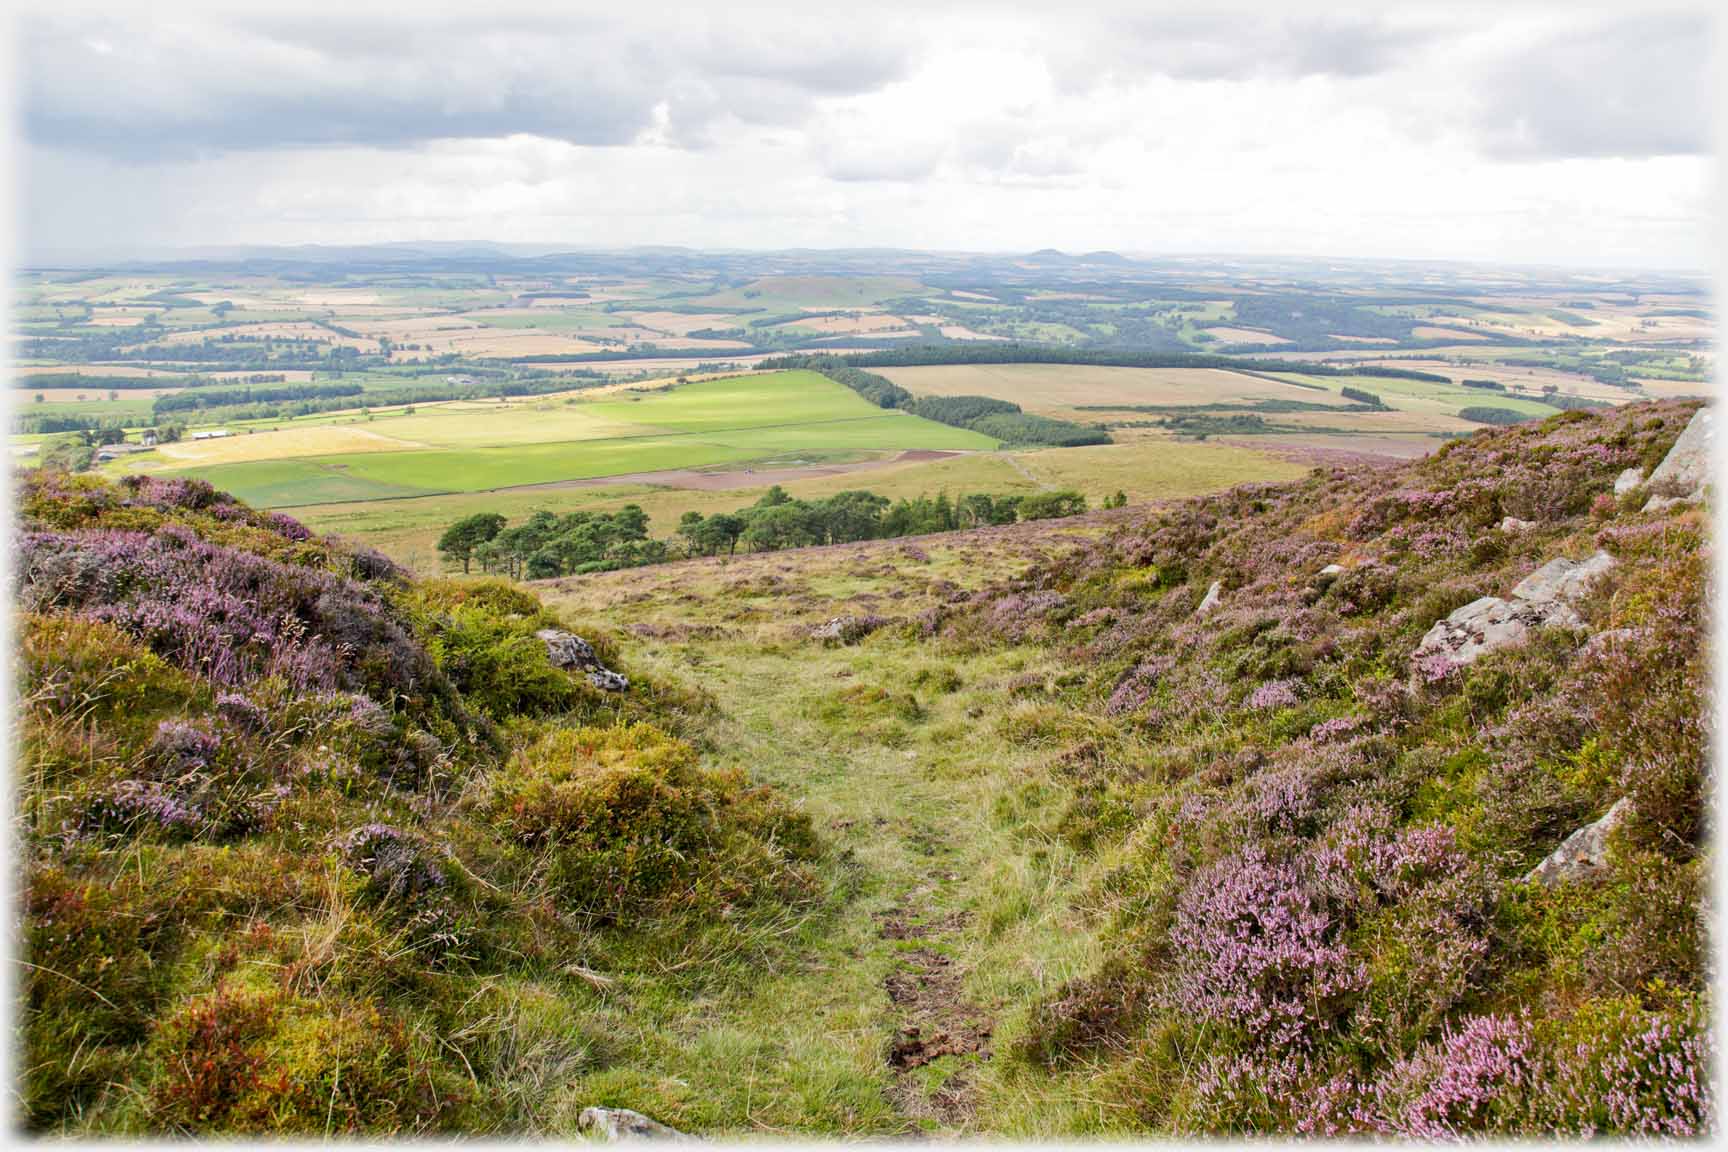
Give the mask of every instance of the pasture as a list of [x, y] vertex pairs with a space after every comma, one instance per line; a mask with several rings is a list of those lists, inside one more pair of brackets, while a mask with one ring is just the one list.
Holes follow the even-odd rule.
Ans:
[[1342, 398], [1271, 379], [1222, 369], [1109, 367], [1053, 364], [1003, 364], [881, 368], [875, 370], [917, 395], [982, 395], [1017, 403], [1030, 412], [1077, 420], [1099, 420], [1105, 413], [1080, 409], [1080, 405], [1193, 405], [1220, 402], [1247, 402], [1258, 399], [1285, 399], [1344, 405]]
[[873, 406], [842, 386], [808, 371], [703, 380], [657, 393], [612, 393], [603, 399], [551, 398], [497, 405], [457, 403], [286, 426], [213, 440], [176, 445], [117, 464], [116, 470], [194, 474], [264, 507], [473, 491], [762, 460], [793, 452], [805, 460], [845, 460], [912, 449], [989, 450], [997, 443], [986, 436]]

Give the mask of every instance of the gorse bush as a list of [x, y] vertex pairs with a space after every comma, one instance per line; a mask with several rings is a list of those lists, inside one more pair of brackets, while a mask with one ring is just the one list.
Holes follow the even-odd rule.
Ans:
[[[772, 791], [705, 767], [693, 745], [675, 736], [703, 713], [700, 696], [637, 674], [624, 692], [604, 692], [553, 664], [536, 630], [566, 626], [532, 595], [501, 581], [413, 583], [377, 552], [313, 535], [286, 516], [255, 511], [197, 481], [106, 481], [47, 468], [18, 478], [19, 851], [24, 868], [21, 1107], [36, 1132], [331, 1134], [519, 1131], [532, 1120], [522, 1085], [570, 1064], [567, 1051], [545, 1047], [546, 1070], [503, 1057], [515, 1041], [494, 1035], [498, 1059], [475, 1067], [463, 1053], [477, 1042], [463, 1010], [500, 978], [546, 989], [586, 1029], [570, 972], [611, 953], [621, 971], [696, 928], [722, 938], [813, 894], [808, 869], [817, 848], [807, 821]], [[602, 661], [619, 659], [606, 635], [582, 628]]]
[[[1054, 741], [1073, 794], [1060, 825], [1068, 842], [1107, 861], [1087, 901], [1106, 919], [1103, 962], [1041, 1000], [1014, 1051], [1056, 1069], [1083, 1062], [1130, 1091], [1138, 1122], [1185, 1131], [1390, 1134], [1431, 1140], [1481, 1134], [1703, 1134], [1713, 1122], [1705, 1075], [1710, 1046], [1703, 936], [1707, 555], [1704, 512], [1688, 504], [1653, 513], [1599, 499], [1624, 468], [1661, 460], [1695, 406], [1665, 402], [1606, 412], [1573, 412], [1452, 443], [1426, 460], [1396, 470], [1330, 467], [1292, 485], [1243, 487], [1148, 515], [944, 610], [928, 630], [953, 650], [1036, 643], [1089, 673], [1080, 716], [1038, 704], [1037, 738]], [[1411, 659], [1422, 634], [1457, 607], [1510, 589], [1552, 557], [1583, 558], [1601, 548], [1617, 562], [1577, 603], [1583, 629], [1544, 628], [1471, 664], [1429, 668]], [[1598, 872], [1551, 885], [1525, 878], [1568, 835], [1624, 800], [1630, 807]], [[1213, 581], [1221, 594], [1208, 615], [1195, 610]], [[1534, 522], [1520, 533], [1499, 527], [1507, 515]]]

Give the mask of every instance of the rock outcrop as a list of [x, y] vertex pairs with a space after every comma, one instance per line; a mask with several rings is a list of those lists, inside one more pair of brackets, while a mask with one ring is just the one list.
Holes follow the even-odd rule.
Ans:
[[596, 1107], [586, 1107], [579, 1114], [577, 1125], [580, 1132], [592, 1140], [611, 1142], [636, 1140], [682, 1142], [691, 1142], [699, 1139], [669, 1127], [633, 1110]]
[[542, 629], [534, 635], [546, 645], [549, 659], [555, 667], [583, 672], [589, 684], [603, 691], [622, 692], [628, 688], [628, 679], [622, 675], [606, 668], [600, 661], [593, 647], [581, 637], [560, 629]]
[[1555, 627], [1579, 628], [1584, 623], [1570, 605], [1584, 594], [1590, 583], [1615, 565], [1614, 558], [1600, 551], [1582, 562], [1561, 558], [1549, 562], [1515, 586], [1509, 599], [1485, 596], [1458, 609], [1427, 631], [1412, 658], [1420, 666], [1441, 659], [1453, 665], [1469, 665], [1486, 653], [1525, 642], [1534, 628]]
[[1214, 581], [1209, 587], [1205, 595], [1195, 611], [1195, 615], [1203, 617], [1209, 614], [1219, 606], [1221, 595], [1221, 581]]
[[1575, 831], [1564, 840], [1559, 847], [1523, 878], [1527, 882], [1535, 882], [1550, 886], [1587, 877], [1600, 871], [1607, 864], [1607, 843], [1611, 833], [1622, 824], [1630, 810], [1629, 798], [1621, 798], [1600, 819]]
[[1697, 411], [1661, 463], [1650, 475], [1647, 486], [1653, 494], [1645, 506], [1644, 511], [1657, 511], [1675, 504], [1702, 500], [1711, 472], [1711, 448], [1714, 433], [1712, 408], [1704, 407]]

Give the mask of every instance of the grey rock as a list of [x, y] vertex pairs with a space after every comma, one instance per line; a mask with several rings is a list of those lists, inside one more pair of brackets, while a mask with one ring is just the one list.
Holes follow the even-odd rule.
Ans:
[[1488, 652], [1525, 642], [1540, 616], [1527, 605], [1521, 605], [1495, 597], [1484, 597], [1456, 610], [1444, 620], [1435, 623], [1423, 637], [1414, 654], [1415, 661], [1441, 654], [1455, 664], [1470, 664]]
[[566, 631], [555, 629], [541, 629], [534, 634], [547, 646], [548, 655], [554, 666], [562, 668], [588, 668], [598, 666], [598, 657], [591, 645], [580, 637]]
[[591, 645], [581, 637], [560, 629], [541, 629], [534, 635], [546, 645], [549, 660], [556, 667], [567, 670], [578, 670], [584, 672], [588, 683], [602, 691], [621, 692], [628, 689], [628, 678], [604, 667]]
[[634, 1110], [588, 1107], [582, 1110], [578, 1118], [578, 1130], [591, 1139], [606, 1142], [638, 1140], [680, 1142], [694, 1142], [699, 1138], [677, 1131]]
[[601, 668], [588, 671], [585, 675], [589, 684], [600, 690], [612, 692], [622, 692], [627, 690], [629, 685], [628, 679], [623, 675], [613, 671]]
[[875, 615], [862, 617], [846, 615], [832, 618], [812, 629], [810, 633], [811, 638], [829, 645], [854, 643], [880, 628], [885, 621]]
[[1582, 562], [1559, 558], [1548, 562], [1513, 588], [1512, 597], [1536, 603], [1569, 603], [1581, 598], [1591, 582], [1615, 566], [1615, 558], [1600, 550]]
[[1614, 483], [1613, 490], [1615, 496], [1619, 497], [1639, 487], [1644, 481], [1644, 471], [1640, 468], [1628, 468], [1619, 475]]
[[1642, 510], [1647, 513], [1661, 511], [1674, 506], [1695, 502], [1695, 497], [1689, 496], [1669, 496], [1655, 495], [1648, 500]]
[[1697, 411], [1661, 463], [1652, 473], [1648, 482], [1649, 487], [1672, 500], [1674, 494], [1682, 494], [1681, 499], [1702, 499], [1703, 491], [1710, 478], [1712, 444], [1714, 436], [1714, 410], [1705, 406]]
[[1596, 873], [1606, 866], [1608, 840], [1612, 832], [1621, 825], [1630, 811], [1630, 798], [1621, 798], [1600, 819], [1575, 831], [1564, 840], [1559, 847], [1523, 878], [1527, 882], [1536, 882], [1550, 886], [1582, 878]]
[[1535, 527], [1535, 522], [1506, 515], [1499, 524], [1499, 528], [1502, 532], [1513, 533], [1525, 531]]
[[1195, 611], [1195, 616], [1207, 616], [1220, 605], [1221, 581], [1214, 581], [1209, 587], [1205, 595]]
[[1570, 605], [1582, 596], [1592, 581], [1614, 566], [1614, 558], [1601, 550], [1583, 562], [1560, 558], [1549, 562], [1516, 585], [1510, 598], [1483, 597], [1460, 608], [1432, 626], [1419, 643], [1412, 657], [1415, 662], [1440, 654], [1456, 665], [1470, 665], [1486, 653], [1526, 642], [1532, 629], [1546, 627], [1583, 628], [1583, 621]]

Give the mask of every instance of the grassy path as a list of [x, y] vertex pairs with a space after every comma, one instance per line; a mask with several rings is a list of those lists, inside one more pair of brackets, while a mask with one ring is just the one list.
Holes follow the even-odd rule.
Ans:
[[[704, 967], [703, 986], [692, 999], [687, 972], [619, 992], [611, 1006], [628, 1039], [611, 1063], [570, 1085], [570, 1109], [592, 1102], [632, 1107], [703, 1135], [1052, 1135], [1108, 1129], [1108, 1117], [1073, 1095], [1083, 1076], [1056, 1081], [1008, 1055], [1030, 1000], [1090, 966], [1092, 935], [1071, 908], [1081, 877], [1079, 859], [1045, 828], [1061, 813], [1061, 788], [1047, 772], [1051, 749], [1012, 743], [1000, 733], [1007, 681], [1054, 674], [1020, 653], [948, 658], [917, 642], [881, 632], [855, 647], [824, 648], [801, 635], [853, 593], [868, 602], [881, 582], [862, 586], [831, 572], [801, 568], [802, 593], [779, 586], [758, 623], [721, 640], [643, 640], [630, 651], [633, 664], [710, 691], [724, 715], [712, 725], [711, 762], [744, 770], [799, 800], [827, 846], [820, 906], [787, 926], [758, 954]], [[573, 619], [606, 617], [613, 628], [631, 622], [710, 624], [739, 613], [736, 598], [693, 599], [714, 567], [659, 568], [647, 590], [619, 580], [581, 582], [549, 598]], [[843, 551], [822, 561], [836, 568], [850, 562]]]

